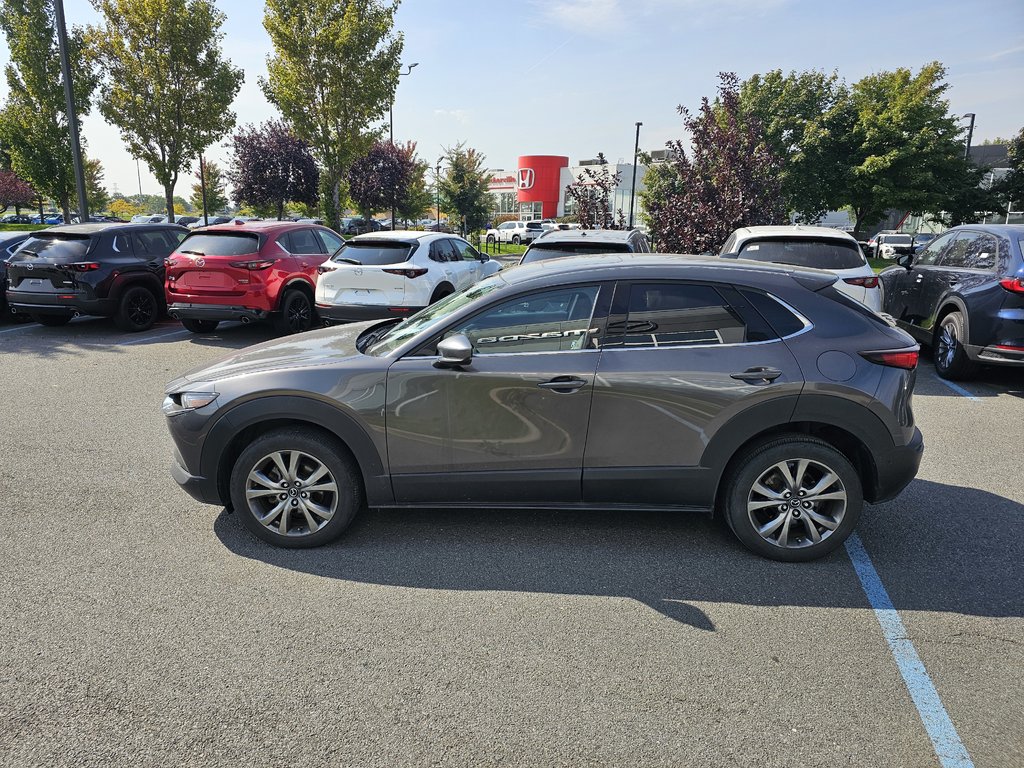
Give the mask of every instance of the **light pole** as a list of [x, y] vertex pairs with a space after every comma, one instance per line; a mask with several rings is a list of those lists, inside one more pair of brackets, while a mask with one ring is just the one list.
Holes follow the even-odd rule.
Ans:
[[640, 129], [643, 122], [636, 122], [636, 135], [632, 174], [631, 193], [628, 228], [632, 230], [634, 221], [634, 212], [635, 190], [639, 140]]
[[[394, 95], [389, 108], [390, 142], [394, 146], [393, 117]], [[395, 227], [396, 209], [393, 203], [391, 210], [391, 230], [394, 231]], [[403, 72], [399, 72], [399, 77], [408, 75], [411, 73], [412, 69], [418, 66], [418, 62], [408, 65], [407, 71]]]
[[206, 178], [206, 173], [204, 157], [201, 154], [200, 159], [200, 180], [203, 214], [204, 226], [208, 226], [207, 197]]
[[136, 158], [137, 167], [137, 171], [139, 190], [139, 206], [142, 207], [142, 196], [141, 173], [139, 160], [140, 159]]
[[65, 94], [71, 144], [73, 164], [76, 182], [80, 223], [87, 223], [89, 220], [80, 141], [74, 101], [73, 85], [68, 50], [68, 45], [63, 0], [55, 0], [54, 7], [62, 76]]
[[965, 147], [964, 158], [966, 161], [969, 157], [969, 153], [975, 124], [976, 113], [966, 113], [959, 119], [970, 118], [969, 129]]
[[436, 231], [440, 231], [440, 191], [439, 184], [441, 164], [443, 160], [443, 157], [437, 159], [435, 170], [435, 187], [436, 209]]

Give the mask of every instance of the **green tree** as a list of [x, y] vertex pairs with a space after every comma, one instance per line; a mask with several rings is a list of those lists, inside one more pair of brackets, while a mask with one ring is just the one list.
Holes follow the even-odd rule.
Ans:
[[427, 174], [429, 167], [428, 163], [414, 155], [413, 158], [414, 166], [405, 196], [399, 200], [396, 212], [399, 219], [403, 221], [415, 221], [423, 217], [431, 209], [434, 204], [435, 197], [428, 183]]
[[1010, 172], [993, 186], [993, 191], [1000, 198], [1002, 210], [1008, 210], [1012, 203], [1018, 211], [1024, 206], [1024, 127], [1020, 132], [1008, 142], [1008, 157]]
[[[55, 32], [53, 0], [0, 0], [0, 27], [6, 36], [10, 52], [10, 60], [5, 69], [9, 98], [0, 113], [0, 140], [9, 154], [12, 168], [44, 196], [56, 200], [67, 218], [70, 214], [70, 203], [75, 187], [68, 117]], [[97, 84], [97, 76], [87, 52], [84, 29], [73, 26], [68, 32], [69, 50], [77, 115], [79, 120], [90, 111], [92, 94]]]
[[209, 145], [223, 137], [234, 125], [235, 115], [229, 108], [242, 83], [243, 73], [222, 56], [221, 45], [224, 14], [218, 11], [211, 0], [94, 0], [95, 7], [103, 15], [104, 27], [91, 30], [95, 48], [105, 68], [106, 81], [99, 106], [104, 117], [119, 128], [131, 154], [145, 161], [163, 188], [167, 213], [174, 220], [174, 190], [179, 178]]
[[345, 195], [341, 187], [354, 160], [365, 155], [380, 131], [371, 126], [386, 115], [397, 83], [403, 36], [394, 31], [394, 16], [399, 3], [376, 0], [267, 0], [264, 21], [275, 51], [267, 60], [268, 77], [260, 83], [268, 99], [276, 105], [298, 136], [308, 142], [321, 169], [320, 186], [322, 206], [328, 225], [338, 228]]
[[[205, 162], [206, 206], [208, 213], [213, 213], [224, 209], [229, 205], [224, 174], [217, 163]], [[203, 208], [203, 201], [200, 171], [197, 169], [194, 175], [196, 182], [192, 185], [190, 201], [193, 208], [201, 212]]]
[[920, 213], [939, 213], [948, 205], [950, 185], [958, 183], [963, 172], [963, 129], [951, 114], [944, 96], [948, 86], [944, 81], [945, 69], [939, 62], [933, 62], [924, 66], [916, 75], [906, 68], [869, 75], [856, 83], [850, 91], [855, 117], [851, 132], [852, 146], [847, 161], [849, 175], [845, 199], [854, 212], [856, 232], [861, 233], [864, 227], [882, 219], [890, 209]]
[[445, 149], [444, 156], [447, 163], [447, 171], [438, 181], [443, 210], [461, 221], [465, 232], [477, 230], [485, 225], [490, 209], [490, 200], [489, 187], [490, 176], [485, 167], [485, 157], [473, 148], [466, 148], [463, 142], [454, 147]]
[[[83, 157], [83, 168], [85, 179], [86, 194], [90, 212], [100, 213], [106, 211], [111, 199], [103, 183], [104, 170], [100, 161], [96, 158]], [[71, 202], [73, 209], [78, 209], [77, 190], [72, 194]]]
[[[850, 132], [855, 118], [849, 90], [836, 73], [828, 74], [816, 71], [794, 72], [784, 75], [780, 69], [762, 74], [755, 74], [740, 85], [740, 109], [744, 120], [756, 117], [767, 145], [782, 162], [779, 178], [786, 211], [802, 222], [816, 222], [828, 211], [841, 206], [848, 183], [849, 167], [846, 161], [852, 150]], [[721, 112], [720, 102], [715, 108]]]

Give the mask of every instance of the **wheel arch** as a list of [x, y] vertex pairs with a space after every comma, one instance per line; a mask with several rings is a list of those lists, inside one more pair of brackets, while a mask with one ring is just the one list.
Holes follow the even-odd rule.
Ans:
[[964, 327], [964, 341], [970, 344], [970, 329], [969, 314], [965, 304], [959, 296], [951, 295], [943, 298], [940, 302], [938, 311], [936, 312], [934, 324], [932, 329], [933, 339], [938, 332], [942, 321], [950, 314], [954, 312], [959, 312], [962, 316]]
[[215, 480], [219, 498], [226, 507], [231, 506], [228, 484], [234, 463], [248, 444], [261, 435], [278, 428], [297, 426], [329, 437], [339, 442], [360, 472], [367, 503], [372, 507], [393, 501], [391, 484], [379, 452], [371, 437], [355, 418], [332, 404], [304, 395], [277, 395], [251, 399], [230, 409], [210, 429], [205, 439], [200, 463], [202, 474]]
[[298, 276], [294, 276], [285, 281], [282, 285], [279, 291], [275, 302], [276, 310], [280, 311], [282, 307], [282, 300], [289, 290], [300, 290], [304, 292], [312, 305], [315, 305], [315, 289], [305, 278]]
[[108, 295], [112, 302], [116, 305], [121, 299], [125, 291], [136, 286], [141, 286], [151, 290], [161, 306], [166, 306], [166, 297], [164, 285], [156, 276], [148, 273], [129, 273], [120, 274], [115, 280]]
[[431, 294], [431, 303], [441, 297], [440, 295], [442, 291], [446, 291], [445, 295], [456, 292], [453, 284], [446, 280], [442, 280], [433, 290]]

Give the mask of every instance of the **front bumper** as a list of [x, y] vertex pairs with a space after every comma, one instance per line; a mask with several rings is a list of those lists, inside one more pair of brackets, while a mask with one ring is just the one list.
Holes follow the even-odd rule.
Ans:
[[208, 304], [175, 303], [168, 306], [168, 314], [175, 319], [190, 319], [220, 321], [235, 320], [245, 322], [256, 321], [266, 319], [270, 313], [265, 310], [239, 306]]
[[867, 500], [873, 503], [887, 501], [897, 496], [915, 477], [922, 461], [924, 446], [923, 436], [919, 429], [915, 428], [914, 435], [907, 445], [894, 448], [884, 455], [874, 455], [874, 459], [877, 473], [875, 487]]
[[16, 313], [64, 316], [74, 315], [111, 316], [114, 312], [114, 303], [108, 299], [91, 299], [87, 297], [73, 294], [37, 293], [7, 289], [6, 296], [9, 307]]
[[171, 466], [171, 475], [181, 488], [193, 498], [202, 503], [219, 505], [223, 503], [219, 495], [215, 482], [207, 478], [190, 474], [176, 459]]
[[408, 317], [424, 308], [423, 306], [352, 305], [332, 305], [316, 303], [316, 311], [321, 320], [327, 325], [344, 322], [354, 322], [401, 317]]

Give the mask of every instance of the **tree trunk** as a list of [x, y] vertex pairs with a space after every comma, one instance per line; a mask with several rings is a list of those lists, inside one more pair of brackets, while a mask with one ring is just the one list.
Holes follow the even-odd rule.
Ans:
[[284, 220], [283, 219], [284, 200], [278, 201], [277, 210], [277, 217], [278, 221]]
[[70, 198], [67, 194], [61, 197], [60, 202], [65, 223], [70, 223], [70, 215], [71, 211], [70, 204]]
[[168, 222], [173, 224], [175, 221], [175, 217], [173, 205], [173, 193], [174, 187], [172, 183], [171, 185], [164, 185], [165, 199], [167, 208]]

